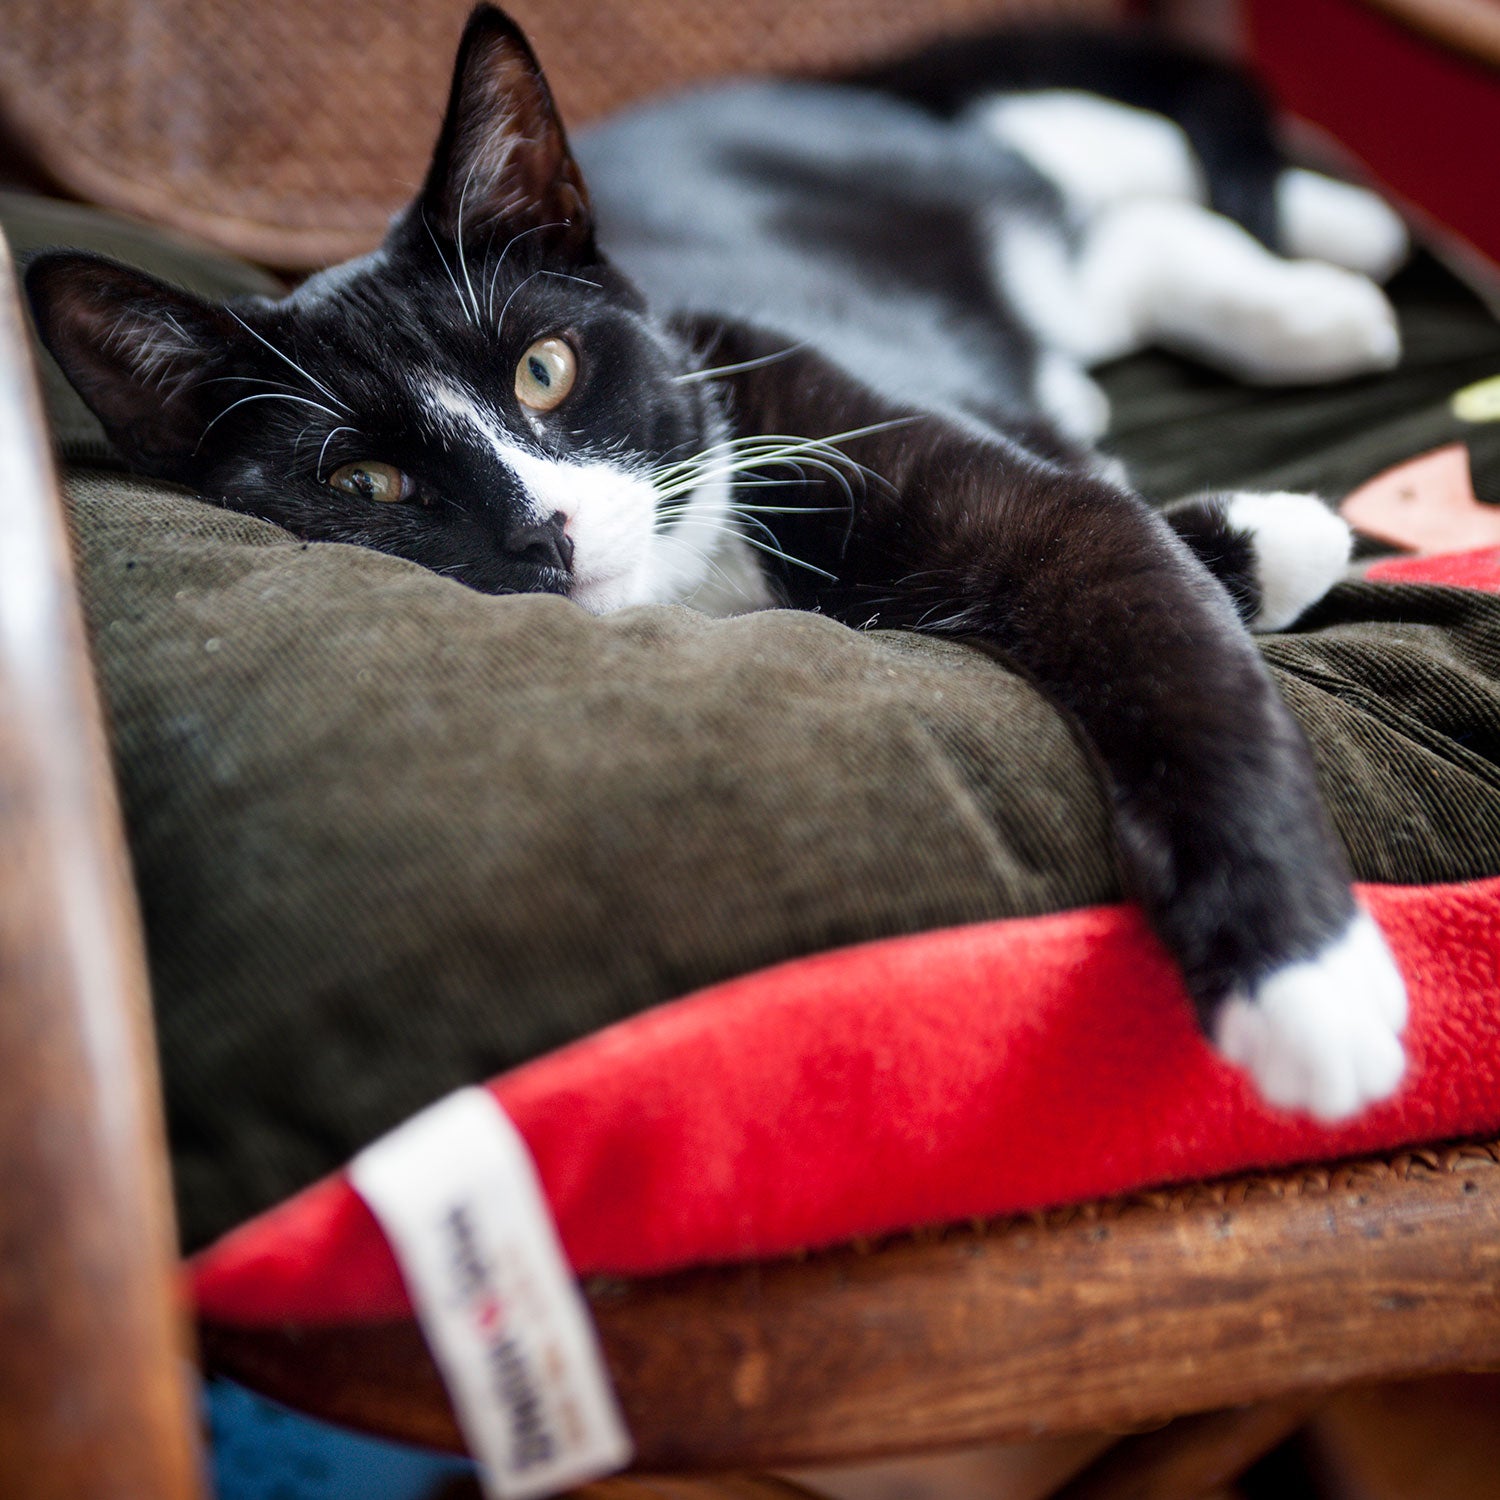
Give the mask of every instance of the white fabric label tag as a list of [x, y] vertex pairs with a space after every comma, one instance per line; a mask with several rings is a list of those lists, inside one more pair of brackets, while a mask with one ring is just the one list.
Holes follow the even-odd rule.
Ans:
[[482, 1088], [467, 1088], [439, 1101], [357, 1155], [348, 1168], [351, 1184], [376, 1217], [390, 1242], [421, 1325], [489, 1493], [501, 1500], [534, 1500], [617, 1471], [628, 1464], [633, 1448], [617, 1406], [586, 1304], [567, 1264], [526, 1145], [497, 1100]]

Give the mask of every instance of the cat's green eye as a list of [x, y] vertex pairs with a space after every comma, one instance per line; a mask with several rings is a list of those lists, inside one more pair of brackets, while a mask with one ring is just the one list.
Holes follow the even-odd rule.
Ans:
[[329, 486], [360, 498], [377, 502], [394, 503], [412, 499], [416, 487], [404, 472], [392, 465], [376, 461], [359, 461], [341, 466], [329, 475], [326, 482]]
[[515, 394], [521, 404], [531, 410], [541, 412], [551, 411], [567, 396], [574, 384], [577, 372], [577, 357], [571, 346], [561, 338], [549, 337], [534, 342], [526, 351], [517, 366], [515, 377]]

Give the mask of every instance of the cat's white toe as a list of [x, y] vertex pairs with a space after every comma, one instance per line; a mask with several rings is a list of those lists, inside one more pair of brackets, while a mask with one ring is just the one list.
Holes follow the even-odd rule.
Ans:
[[1325, 263], [1306, 261], [1268, 263], [1266, 285], [1257, 289], [1258, 308], [1245, 318], [1236, 345], [1237, 373], [1249, 383], [1325, 382], [1393, 367], [1400, 357], [1401, 343], [1394, 311], [1380, 288], [1366, 276]]
[[1266, 1101], [1284, 1109], [1304, 1111], [1328, 1122], [1345, 1119], [1394, 1092], [1405, 1070], [1405, 1056], [1399, 1038], [1406, 1019], [1406, 989], [1378, 927], [1361, 911], [1342, 935], [1315, 958], [1283, 967], [1260, 982], [1251, 994], [1232, 997], [1219, 1011], [1215, 1041], [1224, 1056], [1250, 1073]]
[[1044, 351], [1039, 358], [1035, 392], [1038, 403], [1063, 435], [1085, 445], [1091, 445], [1107, 432], [1110, 419], [1110, 405], [1106, 393], [1073, 359], [1056, 351]]
[[1275, 184], [1278, 225], [1287, 255], [1326, 261], [1384, 282], [1405, 259], [1409, 251], [1409, 237], [1402, 219], [1380, 197], [1364, 188], [1299, 168], [1284, 170]]
[[1254, 632], [1284, 630], [1317, 601], [1345, 574], [1352, 550], [1352, 534], [1347, 523], [1313, 494], [1287, 492], [1239, 492], [1231, 497], [1226, 511], [1230, 524], [1253, 542], [1255, 574], [1260, 593], [1260, 608], [1248, 627]]

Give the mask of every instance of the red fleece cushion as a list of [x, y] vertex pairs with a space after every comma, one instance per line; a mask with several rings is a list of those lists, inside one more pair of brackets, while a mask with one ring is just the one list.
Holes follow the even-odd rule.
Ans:
[[1500, 546], [1463, 552], [1390, 559], [1372, 565], [1366, 572], [1370, 578], [1400, 582], [1427, 583], [1475, 589], [1490, 592], [1500, 592]]
[[[1133, 907], [1120, 906], [969, 926], [832, 952], [758, 972], [649, 1012], [504, 1075], [489, 1085], [529, 1143], [571, 1262], [579, 1273], [649, 1273], [689, 1264], [770, 1256], [881, 1231], [1011, 1212], [1292, 1161], [1328, 1159], [1500, 1128], [1500, 878], [1449, 886], [1361, 888], [1395, 953], [1410, 990], [1409, 1075], [1394, 1100], [1336, 1128], [1269, 1110], [1199, 1036], [1176, 973]], [[220, 1240], [190, 1263], [191, 1286], [203, 1314], [225, 1323], [331, 1322], [404, 1316], [410, 1305], [378, 1226], [341, 1174], [321, 1182]], [[1381, 563], [1375, 575], [1500, 590], [1500, 548], [1483, 552]]]

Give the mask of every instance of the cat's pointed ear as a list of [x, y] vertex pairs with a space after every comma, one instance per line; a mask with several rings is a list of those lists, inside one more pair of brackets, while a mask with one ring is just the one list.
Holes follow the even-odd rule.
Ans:
[[433, 231], [455, 242], [501, 230], [509, 234], [551, 228], [556, 247], [582, 255], [592, 251], [592, 228], [586, 190], [540, 66], [519, 27], [494, 6], [481, 4], [470, 16], [459, 48], [447, 111], [423, 191], [406, 219], [421, 215]]
[[25, 284], [40, 337], [89, 408], [98, 416], [113, 444], [136, 466], [164, 478], [190, 479], [212, 398], [202, 386], [223, 365], [237, 330], [226, 311], [149, 275], [92, 253], [64, 251], [39, 254], [27, 267]]

